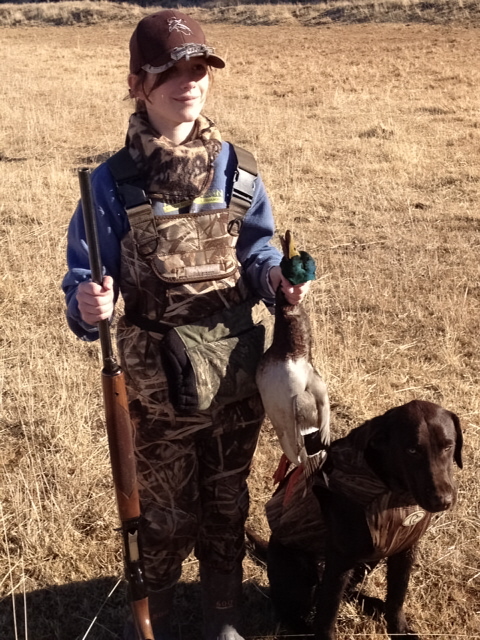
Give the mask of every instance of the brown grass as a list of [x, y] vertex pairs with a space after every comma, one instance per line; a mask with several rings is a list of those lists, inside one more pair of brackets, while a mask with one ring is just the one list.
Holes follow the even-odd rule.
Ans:
[[[281, 2], [272, 4], [258, 0], [249, 0], [241, 4], [236, 0], [180, 0], [165, 0], [162, 7], [182, 7], [204, 23], [224, 23], [247, 25], [277, 25], [284, 24], [308, 26], [380, 22], [397, 23], [462, 24], [466, 26], [480, 26], [480, 0], [436, 0], [428, 2], [421, 0], [325, 0], [311, 3], [305, 2], [295, 3]], [[0, 25], [7, 26], [34, 25], [46, 25], [103, 24], [107, 22], [135, 23], [139, 16], [155, 10], [156, 7], [142, 8], [134, 4], [119, 3], [106, 1], [74, 0], [70, 2], [5, 3], [0, 5]], [[145, 4], [150, 4], [151, 0], [146, 0]]]
[[[437, 401], [460, 415], [465, 437], [465, 469], [458, 473], [459, 503], [453, 512], [440, 516], [424, 538], [409, 592], [407, 611], [423, 638], [480, 638], [479, 486], [480, 442], [478, 386], [480, 366], [479, 203], [480, 199], [479, 32], [458, 24], [318, 24], [308, 29], [291, 16], [315, 11], [313, 7], [240, 7], [214, 10], [239, 15], [268, 14], [269, 26], [225, 23], [209, 24], [208, 33], [230, 64], [217, 76], [207, 111], [218, 123], [225, 137], [256, 151], [274, 206], [279, 231], [292, 226], [301, 246], [316, 256], [319, 274], [308, 303], [315, 330], [315, 357], [328, 382], [333, 405], [333, 434], [338, 437], [364, 420], [415, 397]], [[100, 396], [98, 345], [81, 344], [66, 328], [59, 285], [63, 275], [66, 227], [78, 197], [77, 168], [121, 147], [130, 106], [124, 99], [126, 92], [127, 44], [133, 23], [146, 10], [98, 3], [102, 22], [88, 26], [16, 26], [4, 16], [28, 11], [64, 16], [81, 2], [44, 5], [0, 5], [3, 79], [0, 142], [0, 300], [2, 304], [0, 346], [1, 415], [0, 554], [4, 568], [0, 576], [0, 637], [4, 640], [70, 640], [83, 638], [95, 614], [104, 606], [87, 638], [111, 640], [122, 626], [122, 587], [107, 596], [123, 572]], [[266, 536], [267, 528], [263, 507], [272, 490], [271, 476], [279, 455], [278, 445], [268, 424], [262, 434], [251, 478], [251, 524]], [[248, 558], [245, 564], [246, 634], [249, 638], [274, 636], [265, 571]], [[198, 621], [197, 567], [193, 558], [186, 566], [178, 596], [179, 628], [183, 640], [198, 637], [192, 629]], [[338, 619], [339, 639], [384, 637], [384, 628], [345, 604]], [[370, 577], [367, 589], [381, 596], [385, 585], [381, 568]], [[478, 10], [478, 3], [438, 3], [459, 13]], [[357, 12], [373, 3], [329, 3], [318, 5], [318, 12], [337, 4]], [[419, 2], [395, 3], [412, 10]]]

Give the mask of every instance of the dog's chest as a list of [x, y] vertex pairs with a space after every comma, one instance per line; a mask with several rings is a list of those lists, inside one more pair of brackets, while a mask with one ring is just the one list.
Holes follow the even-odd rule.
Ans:
[[369, 528], [373, 543], [375, 555], [374, 559], [391, 556], [414, 545], [424, 533], [430, 524], [431, 514], [425, 511], [417, 505], [398, 504], [398, 497], [394, 494], [388, 492], [381, 495], [368, 506], [365, 511], [367, 523]]

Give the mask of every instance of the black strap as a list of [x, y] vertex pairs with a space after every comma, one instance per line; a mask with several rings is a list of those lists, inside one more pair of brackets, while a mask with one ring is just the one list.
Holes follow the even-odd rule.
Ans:
[[159, 321], [152, 320], [142, 314], [129, 310], [125, 310], [125, 316], [128, 321], [143, 330], [156, 333], [163, 334], [167, 333], [172, 327], [172, 325]]
[[243, 217], [246, 213], [251, 205], [253, 200], [256, 180], [258, 173], [256, 160], [250, 152], [240, 147], [233, 145], [237, 160], [237, 168], [235, 173], [230, 204], [230, 208], [234, 209], [234, 213]]
[[146, 193], [146, 187], [142, 175], [127, 148], [124, 147], [107, 159], [107, 163], [111, 172], [115, 179], [120, 196], [127, 211], [131, 209], [151, 202]]
[[[146, 193], [146, 187], [142, 175], [127, 148], [123, 147], [106, 161], [116, 182], [120, 196], [127, 211], [134, 208], [151, 202]], [[233, 146], [237, 160], [237, 168], [235, 172], [230, 205], [236, 215], [244, 216], [251, 205], [254, 195], [255, 183], [258, 173], [256, 160], [250, 152], [234, 144]]]

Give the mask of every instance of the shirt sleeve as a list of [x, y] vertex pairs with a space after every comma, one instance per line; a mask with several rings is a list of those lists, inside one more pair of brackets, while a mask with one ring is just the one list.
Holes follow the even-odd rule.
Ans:
[[256, 180], [253, 202], [244, 218], [237, 244], [237, 256], [242, 266], [243, 272], [251, 290], [269, 304], [275, 304], [275, 293], [269, 283], [268, 273], [272, 267], [280, 264], [282, 255], [270, 242], [275, 232], [275, 225], [270, 202], [262, 179], [259, 175]]
[[[92, 173], [92, 188], [95, 204], [99, 243], [104, 275], [111, 275], [115, 284], [115, 301], [118, 296], [118, 284], [120, 272], [121, 240], [130, 228], [127, 216], [120, 201], [114, 180], [105, 162]], [[62, 288], [64, 292], [66, 301], [66, 319], [71, 330], [80, 338], [87, 341], [92, 341], [98, 338], [98, 328], [84, 322], [79, 313], [76, 295], [79, 284], [91, 280], [91, 275], [82, 206], [80, 201], [69, 224], [67, 239], [67, 262], [68, 270], [62, 282]]]

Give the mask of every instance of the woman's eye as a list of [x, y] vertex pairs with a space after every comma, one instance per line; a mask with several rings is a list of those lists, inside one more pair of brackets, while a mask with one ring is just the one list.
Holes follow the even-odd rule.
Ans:
[[158, 79], [156, 83], [156, 87], [170, 80], [175, 77], [178, 73], [178, 69], [176, 65], [175, 65], [160, 74]]
[[202, 78], [207, 72], [207, 66], [201, 63], [199, 63], [193, 67], [193, 72], [197, 75], [201, 76]]

